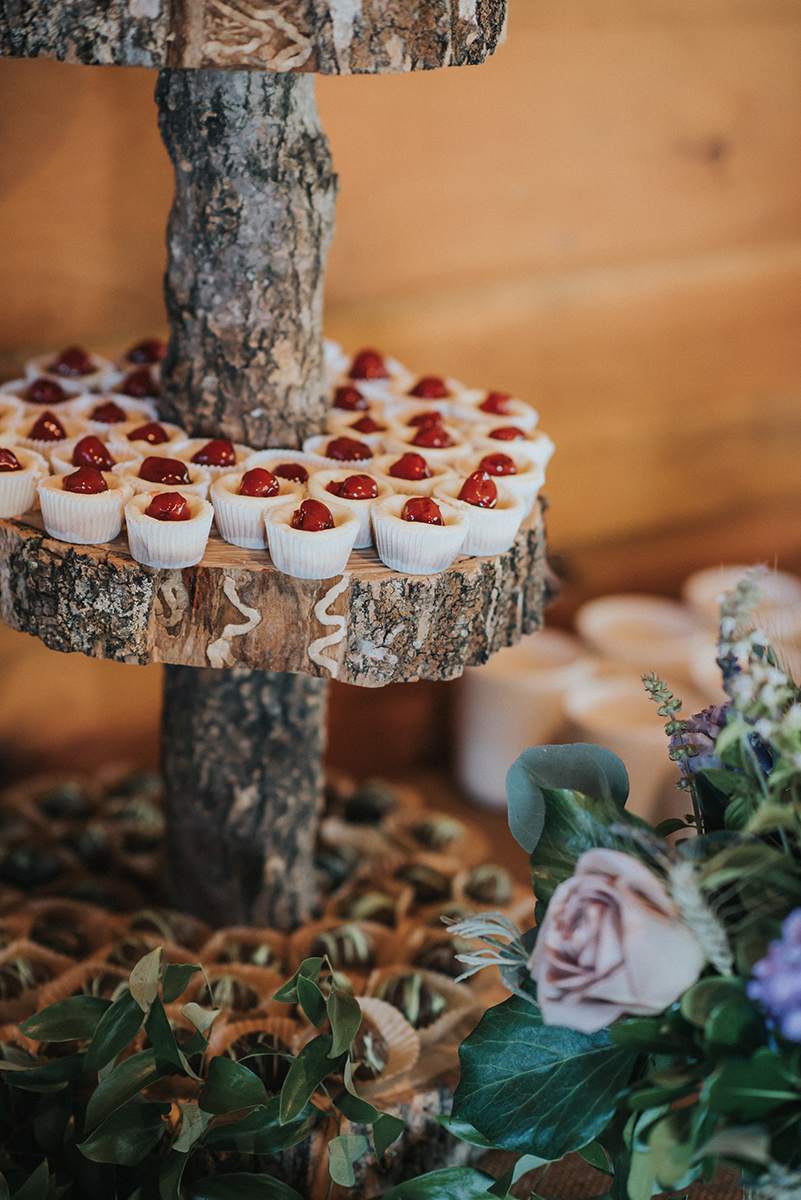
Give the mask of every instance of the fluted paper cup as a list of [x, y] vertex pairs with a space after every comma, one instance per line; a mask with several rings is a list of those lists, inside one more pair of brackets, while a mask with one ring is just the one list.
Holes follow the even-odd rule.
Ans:
[[402, 520], [401, 513], [409, 495], [397, 494], [373, 505], [372, 518], [376, 547], [381, 561], [392, 570], [415, 575], [436, 574], [446, 569], [460, 552], [467, 530], [467, 516], [452, 505], [444, 502], [439, 505], [445, 525], [438, 526]]
[[124, 506], [132, 494], [131, 486], [117, 474], [104, 471], [103, 475], [109, 490], [96, 494], [84, 494], [65, 491], [63, 485], [68, 475], [53, 475], [38, 484], [38, 492], [44, 524], [49, 535], [65, 542], [84, 545], [108, 543], [118, 536], [121, 530]]
[[[354, 514], [359, 519], [359, 528], [354, 545], [354, 549], [363, 549], [373, 544], [371, 520], [371, 509], [374, 504], [394, 493], [393, 489], [371, 472], [359, 471], [352, 467], [335, 469], [317, 471], [310, 476], [308, 487], [310, 496], [327, 504], [332, 500]], [[377, 489], [377, 496], [371, 499], [351, 499], [333, 495], [326, 490], [331, 482], [341, 483], [355, 474], [367, 474], [374, 479]]]
[[483, 557], [503, 554], [510, 548], [519, 529], [525, 514], [525, 507], [522, 499], [495, 481], [498, 495], [495, 508], [483, 508], [459, 499], [458, 494], [464, 484], [464, 479], [445, 479], [434, 487], [433, 495], [435, 499], [446, 501], [465, 514], [468, 524], [467, 530], [461, 549], [462, 554]]
[[279, 493], [271, 497], [248, 496], [239, 494], [244, 469], [219, 476], [210, 487], [209, 497], [214, 507], [216, 524], [222, 538], [228, 543], [249, 549], [267, 550], [267, 538], [265, 516], [270, 510], [293, 499], [299, 503], [305, 493], [305, 486], [278, 477]]
[[[211, 503], [197, 496], [183, 493], [192, 517], [184, 521], [163, 521], [147, 515], [145, 510], [152, 501], [154, 493], [144, 492], [133, 496], [125, 507], [125, 512], [130, 552], [133, 558], [144, 565], [159, 569], [179, 569], [195, 565], [200, 562], [204, 554], [214, 514]], [[181, 491], [177, 488], [164, 490]]]
[[22, 469], [18, 471], [0, 471], [0, 517], [9, 518], [22, 515], [34, 506], [37, 500], [37, 487], [50, 473], [47, 463], [42, 456], [31, 450], [16, 446], [8, 447], [18, 460]]
[[298, 505], [296, 500], [269, 510], [265, 517], [267, 537], [271, 557], [277, 569], [291, 576], [307, 579], [327, 579], [344, 573], [359, 529], [359, 518], [339, 504], [327, 504], [335, 523], [333, 529], [315, 532], [293, 529], [291, 525], [292, 516]]

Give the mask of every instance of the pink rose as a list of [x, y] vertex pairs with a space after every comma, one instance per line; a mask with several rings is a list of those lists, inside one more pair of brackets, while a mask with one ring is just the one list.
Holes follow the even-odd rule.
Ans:
[[694, 932], [683, 923], [671, 898], [657, 877], [640, 861], [616, 850], [594, 849], [584, 853], [577, 862], [574, 875], [555, 889], [527, 967], [538, 988], [538, 999], [544, 1023], [571, 1027], [586, 1032], [598, 1031], [624, 1013], [642, 1015], [659, 1013], [676, 1000], [698, 977], [706, 959]]

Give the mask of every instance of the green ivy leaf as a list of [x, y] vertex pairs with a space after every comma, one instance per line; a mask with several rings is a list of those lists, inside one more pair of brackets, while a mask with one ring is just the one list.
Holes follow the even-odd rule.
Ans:
[[355, 997], [336, 988], [332, 988], [326, 1002], [326, 1008], [333, 1036], [333, 1041], [330, 1056], [335, 1057], [347, 1052], [360, 1027], [362, 1019], [361, 1009]]
[[637, 1055], [614, 1045], [605, 1029], [588, 1035], [565, 1027], [543, 1025], [538, 1008], [515, 996], [486, 1012], [477, 1027], [460, 1048], [461, 1079], [454, 1097], [454, 1110], [459, 1119], [467, 1121], [498, 1147], [533, 1154], [550, 1161], [583, 1147], [603, 1131], [615, 1111], [617, 1094], [630, 1078]]
[[199, 1033], [203, 1033], [210, 1028], [214, 1020], [221, 1010], [215, 1009], [206, 1009], [194, 1002], [190, 1002], [180, 1008], [181, 1014], [186, 1017]]
[[273, 998], [283, 1003], [295, 1004], [299, 1002], [297, 986], [298, 979], [302, 977], [317, 981], [321, 968], [326, 960], [322, 957], [313, 957], [304, 960], [293, 976], [274, 994]]
[[369, 1149], [368, 1139], [362, 1135], [342, 1135], [332, 1138], [328, 1145], [329, 1171], [331, 1178], [334, 1182], [346, 1187], [352, 1187], [356, 1181], [354, 1163], [366, 1154]]
[[613, 1172], [610, 1162], [609, 1156], [599, 1142], [593, 1141], [580, 1149], [579, 1153], [582, 1159], [595, 1169], [608, 1174], [612, 1174]]
[[244, 1065], [222, 1056], [216, 1056], [210, 1061], [207, 1080], [199, 1096], [199, 1105], [207, 1112], [217, 1115], [268, 1104], [269, 1096], [261, 1079]]
[[145, 1021], [145, 1030], [158, 1057], [172, 1064], [198, 1082], [202, 1082], [202, 1077], [196, 1073], [190, 1065], [185, 1052], [178, 1044], [175, 1034], [170, 1024], [161, 998], [156, 996]]
[[212, 1118], [212, 1114], [202, 1111], [196, 1103], [180, 1103], [179, 1107], [181, 1114], [181, 1125], [179, 1133], [172, 1145], [172, 1150], [180, 1153], [186, 1154], [204, 1133]]
[[161, 968], [162, 947], [158, 947], [138, 961], [131, 972], [129, 980], [130, 992], [143, 1012], [147, 1013], [158, 993], [158, 987]]
[[235, 1151], [240, 1153], [263, 1155], [276, 1154], [305, 1140], [324, 1119], [324, 1113], [313, 1104], [307, 1105], [297, 1117], [284, 1125], [280, 1125], [280, 1096], [270, 1097], [267, 1104], [255, 1109], [239, 1120], [218, 1125], [207, 1131], [203, 1144], [216, 1151]]
[[778, 1108], [789, 1103], [798, 1104], [799, 1095], [798, 1082], [792, 1075], [789, 1062], [767, 1048], [758, 1049], [749, 1059], [730, 1059], [723, 1062], [704, 1089], [702, 1093], [713, 1111], [746, 1123], [759, 1120]]
[[150, 1102], [118, 1109], [105, 1119], [102, 1123], [78, 1148], [85, 1156], [93, 1161], [130, 1166], [136, 1166], [158, 1144], [166, 1128], [164, 1118], [169, 1112], [170, 1104]]
[[297, 980], [297, 992], [299, 1004], [307, 1018], [315, 1028], [319, 1028], [326, 1020], [326, 1001], [318, 984], [300, 974]]
[[150, 1048], [118, 1063], [93, 1092], [87, 1104], [85, 1122], [87, 1130], [92, 1128], [153, 1083], [171, 1073], [171, 1065], [157, 1060], [154, 1049]]
[[481, 1197], [486, 1200], [489, 1186], [494, 1182], [492, 1178], [473, 1168], [463, 1167], [451, 1167], [438, 1170], [396, 1186], [384, 1195], [383, 1200], [445, 1200], [477, 1200]]
[[100, 997], [86, 996], [71, 996], [54, 1003], [24, 1021], [19, 1027], [25, 1035], [37, 1041], [62, 1041], [91, 1038], [102, 1015], [111, 1005], [111, 1001]]
[[66, 1132], [73, 1114], [74, 1098], [74, 1089], [69, 1086], [57, 1091], [41, 1095], [38, 1100], [33, 1125], [37, 1145], [46, 1155], [57, 1154], [64, 1145]]
[[79, 1076], [84, 1068], [86, 1054], [77, 1054], [46, 1063], [39, 1067], [26, 1068], [14, 1063], [4, 1062], [0, 1064], [0, 1068], [6, 1075], [6, 1084], [27, 1091], [43, 1093], [57, 1092], [67, 1087], [68, 1083]]
[[533, 747], [523, 752], [507, 771], [506, 782], [510, 831], [526, 853], [531, 854], [538, 844], [546, 820], [546, 799], [543, 790], [560, 790], [579, 793], [613, 805], [618, 818], [629, 793], [628, 775], [620, 759], [604, 747], [578, 743], [576, 744]]
[[181, 1191], [181, 1180], [189, 1157], [183, 1153], [174, 1153], [175, 1145], [163, 1161], [159, 1177], [159, 1200], [182, 1200]]
[[100, 1018], [86, 1054], [86, 1070], [97, 1071], [117, 1056], [133, 1039], [144, 1024], [145, 1015], [133, 996], [128, 992], [124, 992], [105, 1011]]
[[239, 1173], [234, 1173], [227, 1175], [218, 1175], [193, 1183], [187, 1193], [187, 1200], [303, 1200], [302, 1196], [292, 1187], [270, 1176]]
[[327, 1076], [335, 1071], [339, 1061], [330, 1058], [332, 1039], [329, 1035], [319, 1035], [304, 1046], [291, 1065], [281, 1090], [280, 1117], [282, 1125], [294, 1118], [304, 1109], [314, 1091]]
[[47, 1160], [43, 1160], [14, 1194], [14, 1200], [45, 1200], [49, 1190], [50, 1182], [50, 1173]]
[[461, 1140], [473, 1145], [489, 1149], [495, 1149], [495, 1145], [477, 1131], [473, 1126], [463, 1119], [454, 1115], [449, 1116], [441, 1114], [435, 1118], [439, 1124], [454, 1136]]
[[182, 995], [193, 975], [201, 971], [200, 965], [184, 964], [167, 964], [164, 969], [162, 980], [162, 997], [165, 1004], [173, 1003]]
[[405, 1123], [402, 1119], [387, 1113], [379, 1113], [378, 1117], [373, 1121], [372, 1128], [373, 1141], [376, 1158], [380, 1161], [386, 1151], [402, 1134], [405, 1128]]

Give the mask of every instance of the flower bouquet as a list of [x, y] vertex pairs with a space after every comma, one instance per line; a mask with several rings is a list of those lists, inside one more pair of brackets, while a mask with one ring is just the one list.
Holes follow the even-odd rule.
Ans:
[[495, 961], [512, 997], [488, 1011], [460, 1049], [461, 1075], [449, 1128], [461, 1138], [521, 1156], [503, 1178], [493, 1182], [479, 1170], [463, 1168], [411, 1180], [396, 1192], [402, 1198], [504, 1196], [522, 1174], [576, 1152], [610, 1177], [609, 1196], [639, 1200], [713, 1177], [719, 1163], [738, 1170], [745, 1187], [761, 1199], [801, 1194], [801, 694], [751, 619], [760, 593], [752, 573], [722, 603], [718, 658], [729, 702], [682, 721], [679, 703], [655, 675], [643, 677], [666, 722], [670, 756], [680, 763], [692, 814], [651, 827], [625, 810], [629, 782], [623, 765], [610, 751], [590, 745], [542, 746], [524, 752], [507, 774], [510, 827], [530, 857], [538, 926], [523, 935], [501, 914], [482, 914], [453, 925], [454, 934], [482, 939], [488, 947], [460, 957], [470, 972]]

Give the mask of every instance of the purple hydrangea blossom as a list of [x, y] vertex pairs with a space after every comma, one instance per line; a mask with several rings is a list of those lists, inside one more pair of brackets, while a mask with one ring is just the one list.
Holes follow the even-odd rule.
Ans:
[[766, 956], [753, 966], [753, 979], [747, 985], [748, 996], [762, 1005], [771, 1021], [788, 1041], [801, 1042], [801, 908], [796, 908], [783, 922], [781, 939], [771, 942]]
[[[733, 709], [731, 701], [721, 705], [713, 705], [688, 718], [681, 738], [675, 734], [670, 738], [670, 747], [674, 748], [682, 742], [693, 746], [697, 752], [695, 756], [685, 758], [680, 761], [681, 771], [689, 778], [698, 771], [708, 769], [723, 769], [724, 765], [716, 753], [716, 739], [726, 724]], [[770, 748], [755, 731], [748, 736], [748, 741], [757, 763], [763, 772], [769, 773], [772, 766]]]

